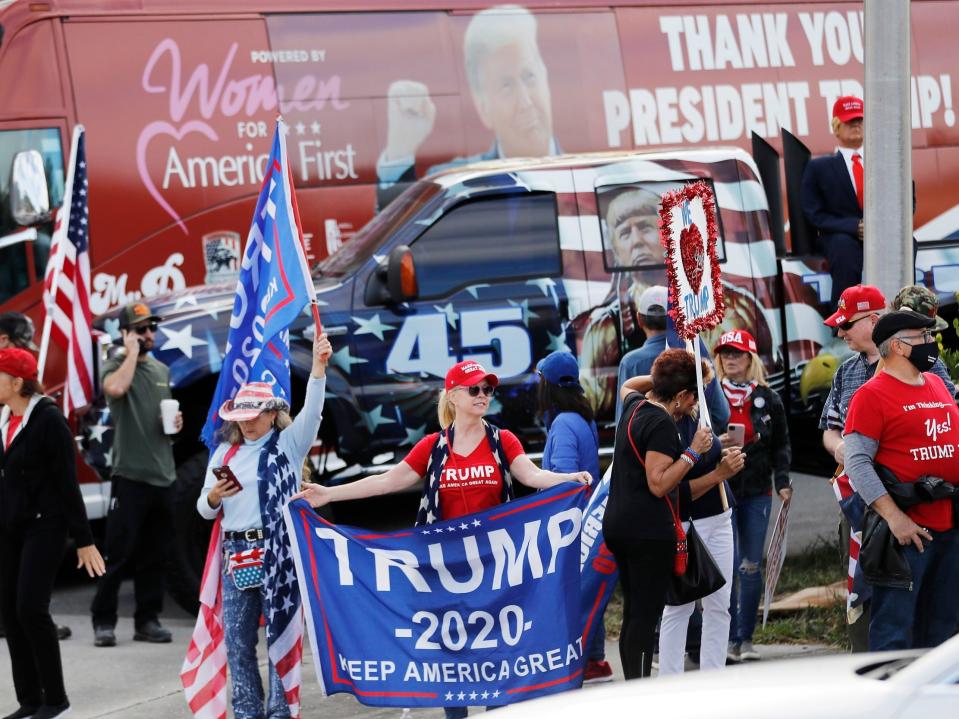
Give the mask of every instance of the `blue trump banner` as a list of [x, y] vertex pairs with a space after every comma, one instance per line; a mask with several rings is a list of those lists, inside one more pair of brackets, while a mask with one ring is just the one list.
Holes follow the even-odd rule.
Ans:
[[318, 679], [325, 694], [352, 693], [364, 705], [397, 707], [482, 705], [497, 706], [580, 686], [584, 662], [580, 583], [580, 538], [587, 487], [566, 483], [481, 513], [407, 530], [381, 534], [332, 524], [316, 515], [302, 499], [289, 504], [284, 510], [313, 649]]
[[603, 618], [603, 614], [615, 587], [618, 577], [618, 567], [610, 550], [606, 547], [602, 533], [603, 520], [609, 494], [611, 467], [606, 472], [601, 480], [593, 485], [591, 494], [584, 512], [581, 545], [581, 577], [583, 645], [588, 650], [590, 642]]
[[241, 264], [225, 355], [209, 415], [201, 433], [202, 439], [212, 449], [214, 445], [214, 434], [220, 423], [217, 411], [224, 402], [232, 398], [243, 383], [265, 382], [273, 386], [283, 398], [290, 402], [289, 326], [307, 303], [315, 300], [315, 290], [303, 250], [286, 147], [288, 128], [278, 117], [272, 147]]

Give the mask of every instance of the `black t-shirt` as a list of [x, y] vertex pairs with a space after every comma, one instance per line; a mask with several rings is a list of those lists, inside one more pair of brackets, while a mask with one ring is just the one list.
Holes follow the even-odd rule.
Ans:
[[[637, 449], [643, 458], [651, 450], [678, 459], [684, 450], [676, 424], [668, 414], [659, 406], [646, 402], [641, 394], [633, 393], [626, 399], [616, 434], [612, 475], [603, 528], [605, 542], [614, 553], [628, 553], [631, 545], [638, 540], [675, 540], [674, 521], [666, 501], [657, 497], [650, 491], [644, 467], [636, 457], [626, 432], [630, 432]], [[669, 495], [675, 509], [679, 493], [675, 490]], [[689, 502], [688, 485], [684, 493]]]

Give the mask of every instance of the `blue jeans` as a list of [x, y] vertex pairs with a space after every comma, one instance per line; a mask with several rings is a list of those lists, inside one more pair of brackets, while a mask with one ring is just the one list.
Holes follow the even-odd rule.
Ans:
[[950, 638], [956, 631], [959, 620], [959, 602], [955, 601], [959, 593], [959, 528], [942, 532], [930, 531], [934, 541], [924, 543], [924, 551], [920, 553], [914, 545], [903, 546], [903, 553], [912, 571], [913, 590], [873, 586], [871, 616], [869, 628], [869, 651], [933, 647]]
[[734, 585], [731, 592], [730, 611], [731, 622], [729, 640], [735, 642], [752, 641], [760, 599], [763, 592], [763, 578], [761, 572], [763, 549], [771, 508], [771, 495], [760, 495], [737, 500], [732, 512], [734, 547]]
[[599, 619], [597, 628], [589, 641], [587, 652], [587, 661], [601, 661], [605, 660], [605, 647], [606, 633], [604, 620], [602, 616]]
[[[260, 618], [266, 607], [265, 589], [238, 590], [228, 572], [228, 563], [224, 557], [222, 577], [223, 620], [228, 664], [231, 678], [233, 711], [236, 719], [289, 719], [291, 715], [285, 697], [281, 681], [271, 661], [269, 664], [269, 700], [264, 714], [264, 692], [258, 666], [257, 651]], [[230, 540], [223, 543], [225, 556], [263, 545], [263, 541]]]

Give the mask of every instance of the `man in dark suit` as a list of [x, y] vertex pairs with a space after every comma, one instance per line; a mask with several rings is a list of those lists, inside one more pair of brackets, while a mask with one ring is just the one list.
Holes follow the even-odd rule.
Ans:
[[863, 265], [863, 200], [864, 180], [863, 157], [863, 100], [852, 96], [838, 97], [833, 107], [832, 128], [838, 144], [837, 152], [833, 155], [812, 159], [806, 166], [802, 181], [801, 192], [802, 209], [808, 221], [816, 228], [819, 246], [828, 260], [832, 283], [832, 305], [835, 306], [844, 290], [861, 282]]

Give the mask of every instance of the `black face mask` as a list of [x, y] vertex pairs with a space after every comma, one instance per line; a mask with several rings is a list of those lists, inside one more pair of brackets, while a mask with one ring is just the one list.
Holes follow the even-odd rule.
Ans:
[[939, 357], [939, 347], [936, 341], [926, 343], [912, 346], [910, 355], [907, 357], [908, 361], [916, 367], [921, 372], [929, 372]]

